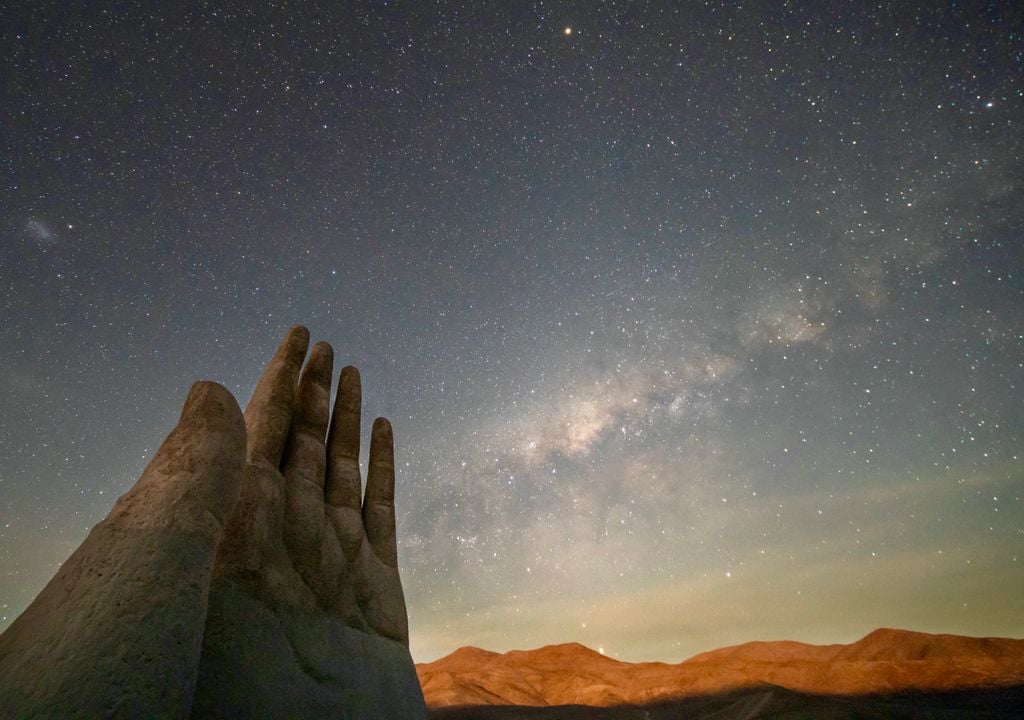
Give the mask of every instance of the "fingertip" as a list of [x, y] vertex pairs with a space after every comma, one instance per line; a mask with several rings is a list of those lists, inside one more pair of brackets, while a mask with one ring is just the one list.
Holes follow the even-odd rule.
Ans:
[[235, 398], [225, 387], [218, 383], [210, 381], [196, 381], [191, 387], [182, 410], [179, 425], [188, 424], [197, 420], [208, 420], [221, 418], [228, 422], [242, 422], [242, 413]]
[[200, 380], [191, 386], [178, 423], [156, 452], [136, 485], [118, 503], [107, 520], [139, 527], [173, 527], [192, 532], [199, 532], [211, 538], [219, 538], [225, 521], [238, 499], [246, 453], [246, 430], [242, 413], [233, 395], [221, 384]]
[[301, 365], [302, 359], [305, 356], [309, 346], [310, 338], [309, 330], [304, 325], [294, 325], [287, 332], [284, 339], [279, 347], [277, 354], [280, 357], [287, 358], [297, 362]]
[[361, 381], [359, 370], [355, 366], [347, 365], [341, 369], [340, 380], [342, 387], [352, 387], [359, 388]]
[[386, 465], [390, 474], [394, 459], [394, 451], [393, 432], [391, 424], [386, 418], [378, 417], [372, 424], [370, 451], [370, 464], [371, 470], [376, 466], [380, 468]]
[[286, 341], [298, 341], [308, 346], [310, 335], [308, 328], [300, 324], [296, 324], [290, 327], [286, 335]]
[[349, 364], [341, 370], [335, 404], [336, 410], [340, 410], [346, 418], [345, 423], [349, 425], [355, 424], [354, 432], [358, 435], [359, 427], [359, 420], [361, 413], [361, 382], [359, 370]]
[[318, 341], [314, 346], [310, 354], [307, 364], [306, 372], [312, 373], [311, 378], [321, 384], [329, 384], [331, 380], [334, 356], [333, 349], [329, 343], [322, 341]]
[[279, 464], [291, 424], [298, 380], [309, 341], [309, 332], [304, 326], [296, 325], [290, 329], [263, 372], [245, 412], [248, 440], [249, 457], [262, 459], [274, 466]]
[[372, 428], [372, 434], [380, 436], [383, 439], [391, 439], [393, 432], [392, 426], [389, 420], [383, 417], [379, 417], [374, 420]]
[[315, 354], [316, 352], [323, 353], [327, 353], [333, 360], [333, 348], [328, 342], [320, 340], [316, 342], [313, 349]]
[[380, 416], [374, 421], [371, 434], [370, 452], [367, 483], [367, 495], [373, 499], [393, 502], [394, 472], [394, 447], [391, 423], [386, 419]]

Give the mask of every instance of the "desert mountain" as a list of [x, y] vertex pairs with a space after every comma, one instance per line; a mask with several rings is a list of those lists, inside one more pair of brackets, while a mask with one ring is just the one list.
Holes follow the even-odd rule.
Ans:
[[930, 634], [882, 628], [851, 644], [819, 646], [787, 641], [753, 642], [704, 653], [678, 664], [621, 662], [574, 643], [500, 654], [468, 646], [434, 662], [416, 666], [428, 706], [503, 705], [532, 706], [569, 705], [603, 706], [647, 703], [769, 685], [805, 693], [832, 695], [852, 695], [909, 691], [942, 691], [1024, 685], [1024, 640]]

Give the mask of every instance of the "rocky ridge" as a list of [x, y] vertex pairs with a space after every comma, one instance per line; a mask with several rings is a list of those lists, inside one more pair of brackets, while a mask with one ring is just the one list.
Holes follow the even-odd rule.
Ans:
[[1017, 686], [1024, 685], [1024, 639], [978, 638], [880, 628], [854, 643], [819, 646], [790, 641], [752, 642], [703, 653], [678, 664], [654, 662], [630, 663], [616, 660], [576, 643], [548, 646], [533, 650], [496, 653], [468, 646], [436, 661], [416, 666], [428, 706], [435, 708], [474, 705], [550, 706], [557, 705], [605, 706], [648, 703], [768, 685], [804, 693], [831, 695], [855, 695], [915, 691], [943, 691]]

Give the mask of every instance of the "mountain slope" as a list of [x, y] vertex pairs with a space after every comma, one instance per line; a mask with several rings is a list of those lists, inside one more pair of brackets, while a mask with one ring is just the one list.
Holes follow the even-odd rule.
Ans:
[[500, 654], [474, 648], [463, 648], [442, 659], [416, 666], [429, 707], [475, 705], [510, 705], [527, 706], [574, 705], [602, 706], [648, 703], [766, 685], [802, 692], [831, 695], [856, 695], [914, 690], [940, 691], [1024, 685], [1024, 640], [938, 635], [882, 628], [849, 645], [818, 646], [788, 641], [748, 643], [704, 653], [678, 664], [620, 662], [575, 643]]

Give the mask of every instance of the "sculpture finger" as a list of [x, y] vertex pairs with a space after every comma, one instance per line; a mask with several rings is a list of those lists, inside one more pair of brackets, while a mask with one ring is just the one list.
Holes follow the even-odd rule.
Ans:
[[191, 388], [177, 425], [164, 441], [136, 484], [120, 498], [104, 522], [117, 524], [122, 527], [174, 528], [188, 532], [201, 532], [218, 538], [238, 499], [244, 461], [246, 435], [244, 423], [237, 402], [227, 389], [214, 382], [196, 382]]
[[118, 500], [108, 517], [97, 525], [28, 608], [0, 638], [0, 716], [28, 718], [187, 717], [195, 686], [215, 552], [223, 523], [238, 495], [245, 458], [245, 429], [241, 412], [231, 394], [219, 385], [204, 382], [193, 385], [178, 424], [163, 443], [135, 486]]
[[315, 584], [319, 568], [324, 522], [324, 491], [326, 460], [325, 438], [328, 427], [333, 360], [333, 351], [329, 344], [320, 341], [314, 347], [300, 378], [291, 430], [282, 466], [285, 479], [285, 508], [284, 531], [285, 541], [295, 565], [310, 585]]
[[298, 375], [309, 343], [309, 332], [304, 326], [296, 325], [290, 329], [265, 370], [245, 411], [245, 418], [248, 436], [248, 458], [250, 462], [264, 461], [274, 468], [279, 467], [283, 451], [290, 429]]
[[247, 461], [239, 499], [234, 511], [227, 524], [214, 569], [216, 575], [229, 575], [246, 583], [252, 593], [276, 577], [266, 572], [275, 554], [286, 552], [282, 546], [285, 502], [283, 482], [279, 465], [291, 426], [298, 374], [308, 345], [309, 335], [307, 329], [298, 325], [291, 328], [264, 371], [245, 412], [247, 435]]
[[326, 500], [331, 506], [351, 509], [358, 512], [361, 504], [361, 481], [359, 465], [361, 406], [361, 385], [359, 372], [355, 367], [346, 366], [341, 373], [327, 445], [327, 459]]
[[397, 567], [397, 554], [394, 500], [394, 463], [393, 434], [390, 422], [383, 418], [377, 418], [374, 423], [372, 431], [366, 493], [363, 504], [362, 511], [364, 525], [370, 545], [383, 563], [391, 567]]

